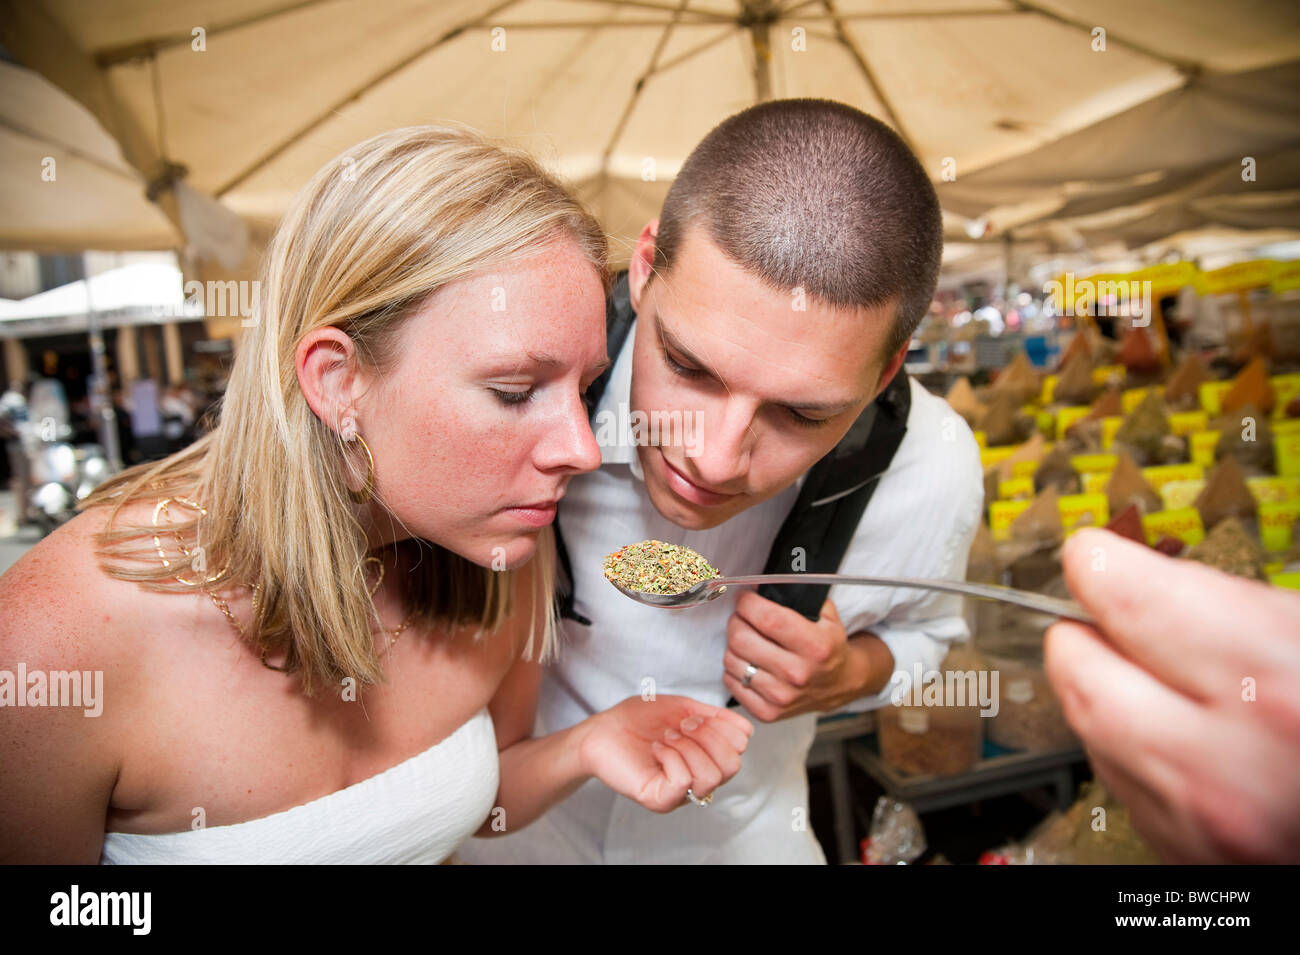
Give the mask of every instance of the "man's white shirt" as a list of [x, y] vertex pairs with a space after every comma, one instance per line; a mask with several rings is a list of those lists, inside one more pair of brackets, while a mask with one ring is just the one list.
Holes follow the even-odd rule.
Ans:
[[[712, 529], [686, 531], [659, 515], [647, 494], [635, 446], [603, 445], [601, 468], [572, 481], [557, 515], [573, 569], [576, 612], [593, 622], [588, 626], [564, 619], [558, 660], [544, 671], [534, 736], [560, 731], [631, 696], [675, 694], [722, 706], [730, 695], [722, 680], [727, 621], [735, 610], [733, 592], [697, 607], [672, 612], [640, 605], [619, 594], [602, 576], [603, 558], [623, 545], [650, 538], [690, 546], [729, 576], [763, 572], [777, 532], [794, 503], [803, 480]], [[738, 775], [718, 789], [708, 808], [687, 805], [669, 814], [652, 813], [593, 779], [530, 826], [506, 835], [468, 841], [457, 853], [470, 863], [825, 863], [808, 817], [805, 759], [816, 733], [816, 713], [765, 724], [741, 707], [755, 727]], [[978, 448], [966, 423], [943, 401], [912, 381], [907, 432], [872, 498], [839, 568], [844, 574], [963, 578], [984, 495]], [[874, 632], [892, 650], [897, 678], [910, 677], [916, 663], [935, 670], [951, 642], [968, 638], [960, 597], [915, 590], [838, 585], [829, 592], [848, 633]], [[628, 414], [635, 322], [618, 357], [596, 416]], [[860, 712], [887, 704], [896, 684], [892, 679], [881, 692], [855, 701], [840, 712]]]

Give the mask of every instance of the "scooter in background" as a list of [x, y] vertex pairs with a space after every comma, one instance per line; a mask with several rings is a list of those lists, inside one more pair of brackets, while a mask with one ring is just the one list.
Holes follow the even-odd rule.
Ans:
[[46, 536], [76, 515], [76, 503], [85, 497], [111, 475], [110, 464], [99, 444], [73, 445], [63, 440], [46, 440], [40, 435], [33, 435], [27, 446], [30, 478], [29, 509]]

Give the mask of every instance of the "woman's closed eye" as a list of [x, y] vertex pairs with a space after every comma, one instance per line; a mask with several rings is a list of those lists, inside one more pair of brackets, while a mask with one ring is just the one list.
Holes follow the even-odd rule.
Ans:
[[506, 406], [512, 407], [522, 405], [534, 399], [536, 392], [536, 387], [529, 387], [516, 390], [508, 390], [491, 387], [487, 390], [492, 392], [500, 403]]

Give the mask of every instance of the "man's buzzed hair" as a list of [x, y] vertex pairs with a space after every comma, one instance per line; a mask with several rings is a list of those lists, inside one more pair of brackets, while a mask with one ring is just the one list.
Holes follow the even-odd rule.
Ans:
[[845, 104], [820, 99], [785, 99], [758, 104], [721, 122], [693, 151], [671, 186], [661, 213], [654, 266], [659, 273], [669, 272], [689, 227], [700, 227], [726, 256], [774, 288], [791, 291], [801, 286], [807, 295], [837, 306], [875, 306], [897, 301], [894, 325], [883, 360], [888, 360], [910, 337], [928, 310], [936, 286], [942, 251], [942, 221], [937, 195], [922, 166], [900, 137], [883, 123]]

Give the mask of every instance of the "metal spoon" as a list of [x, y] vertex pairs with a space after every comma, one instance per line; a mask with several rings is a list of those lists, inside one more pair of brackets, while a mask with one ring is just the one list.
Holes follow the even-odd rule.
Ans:
[[640, 603], [660, 608], [677, 609], [698, 605], [716, 598], [729, 585], [794, 584], [843, 584], [899, 587], [938, 591], [1008, 603], [1063, 618], [1093, 625], [1094, 619], [1075, 602], [1051, 597], [1003, 586], [942, 579], [903, 578], [801, 573], [710, 578], [699, 582], [682, 592], [674, 594], [657, 594], [631, 590], [611, 581], [623, 594]]

